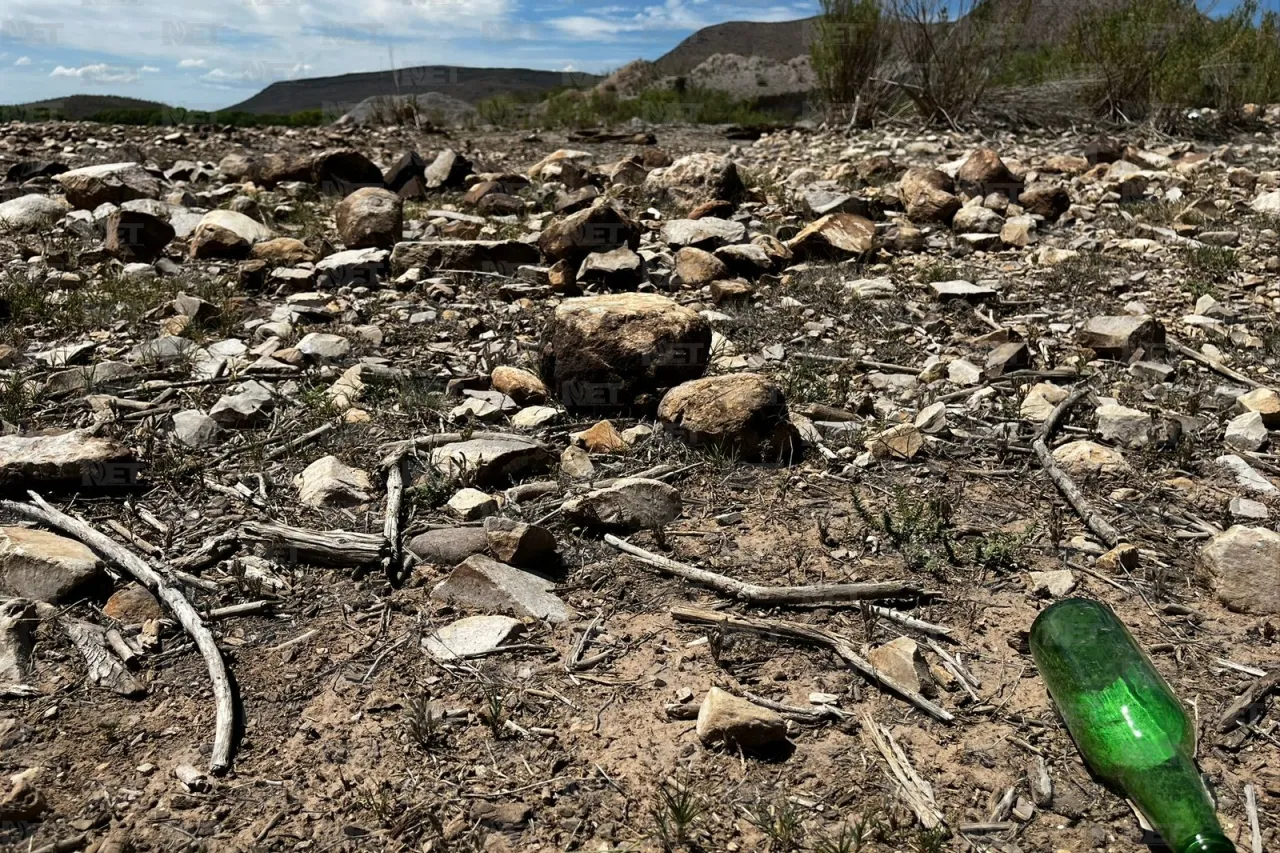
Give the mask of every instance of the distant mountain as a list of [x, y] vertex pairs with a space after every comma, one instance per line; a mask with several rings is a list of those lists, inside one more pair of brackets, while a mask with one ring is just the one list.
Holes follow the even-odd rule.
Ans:
[[0, 115], [7, 111], [19, 112], [36, 117], [46, 115], [50, 118], [56, 118], [68, 120], [81, 120], [107, 110], [158, 109], [168, 109], [166, 104], [121, 96], [103, 95], [73, 95], [68, 97], [50, 99], [11, 106], [0, 107]]
[[652, 71], [658, 76], [685, 75], [714, 54], [733, 54], [758, 57], [783, 62], [809, 53], [809, 41], [813, 18], [799, 20], [771, 23], [743, 22], [728, 22], [703, 28], [686, 38], [673, 49], [652, 63]]
[[590, 87], [600, 80], [600, 76], [573, 72], [561, 72], [505, 68], [473, 68], [449, 66], [423, 66], [404, 69], [275, 82], [252, 97], [226, 109], [256, 114], [289, 114], [305, 110], [320, 110], [333, 113], [335, 119], [366, 99], [377, 96], [423, 94], [435, 91], [466, 103], [474, 103], [497, 95], [534, 96], [562, 87]]

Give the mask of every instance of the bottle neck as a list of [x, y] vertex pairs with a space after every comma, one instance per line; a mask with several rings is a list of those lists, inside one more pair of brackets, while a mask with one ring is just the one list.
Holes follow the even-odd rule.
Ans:
[[1224, 836], [1218, 833], [1200, 834], [1195, 839], [1181, 849], [1180, 853], [1235, 853], [1236, 849], [1235, 845]]

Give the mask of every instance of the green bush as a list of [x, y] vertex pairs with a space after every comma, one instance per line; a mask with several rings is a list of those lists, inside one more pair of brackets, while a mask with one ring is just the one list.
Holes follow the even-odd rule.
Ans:
[[885, 20], [879, 0], [821, 0], [822, 15], [814, 22], [810, 50], [811, 63], [818, 83], [819, 95], [829, 114], [841, 119], [857, 117], [864, 125], [893, 100], [894, 92], [889, 86], [875, 78], [882, 61], [888, 54], [892, 38], [889, 23]]

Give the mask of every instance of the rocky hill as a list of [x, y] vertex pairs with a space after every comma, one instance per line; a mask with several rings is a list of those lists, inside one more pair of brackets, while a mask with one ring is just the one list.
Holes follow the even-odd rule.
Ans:
[[110, 95], [73, 95], [68, 97], [50, 99], [11, 106], [0, 107], [2, 111], [24, 112], [36, 117], [43, 116], [73, 120], [81, 120], [108, 110], [155, 109], [163, 109], [167, 106], [162, 103], [127, 97]]
[[719, 54], [736, 54], [783, 62], [809, 54], [809, 35], [814, 17], [799, 20], [771, 23], [749, 22], [728, 22], [703, 28], [692, 34], [673, 49], [652, 63], [654, 72], [659, 76], [687, 74], [710, 57]]
[[252, 97], [226, 109], [257, 114], [289, 114], [305, 110], [331, 110], [341, 115], [368, 98], [386, 95], [406, 95], [438, 92], [469, 104], [499, 95], [522, 95], [542, 93], [566, 86], [590, 86], [600, 79], [594, 75], [514, 68], [474, 68], [450, 66], [421, 66], [396, 70], [283, 81], [276, 82]]

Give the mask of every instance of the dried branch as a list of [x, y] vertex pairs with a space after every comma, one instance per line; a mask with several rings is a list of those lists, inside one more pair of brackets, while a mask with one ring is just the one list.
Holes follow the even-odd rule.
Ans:
[[603, 541], [643, 563], [658, 569], [663, 573], [714, 589], [719, 592], [755, 605], [788, 605], [870, 600], [925, 595], [925, 591], [908, 582], [895, 582], [777, 587], [751, 584], [681, 563], [645, 550], [611, 534], [606, 534]]
[[825, 647], [831, 650], [851, 668], [881, 688], [918, 708], [939, 721], [950, 723], [955, 719], [952, 714], [919, 694], [899, 684], [857, 654], [850, 641], [832, 633], [800, 623], [756, 618], [715, 611], [677, 606], [670, 611], [675, 621], [776, 637]]
[[1109, 547], [1114, 548], [1120, 541], [1120, 533], [1096, 511], [1071, 478], [1056, 463], [1048, 446], [1048, 442], [1058, 426], [1072, 407], [1090, 392], [1088, 384], [1082, 384], [1072, 391], [1053, 411], [1044, 423], [1041, 433], [1033, 442], [1033, 448], [1046, 473], [1082, 519], [1090, 531]]
[[74, 537], [126, 571], [149, 590], [173, 612], [177, 620], [199, 649], [206, 662], [215, 699], [215, 732], [210, 764], [210, 772], [220, 773], [229, 768], [231, 760], [234, 713], [234, 701], [225, 663], [214, 639], [191, 604], [158, 572], [138, 556], [100, 532], [84, 521], [61, 512], [50, 505], [34, 492], [29, 492], [33, 504], [0, 500], [0, 507], [38, 521]]

